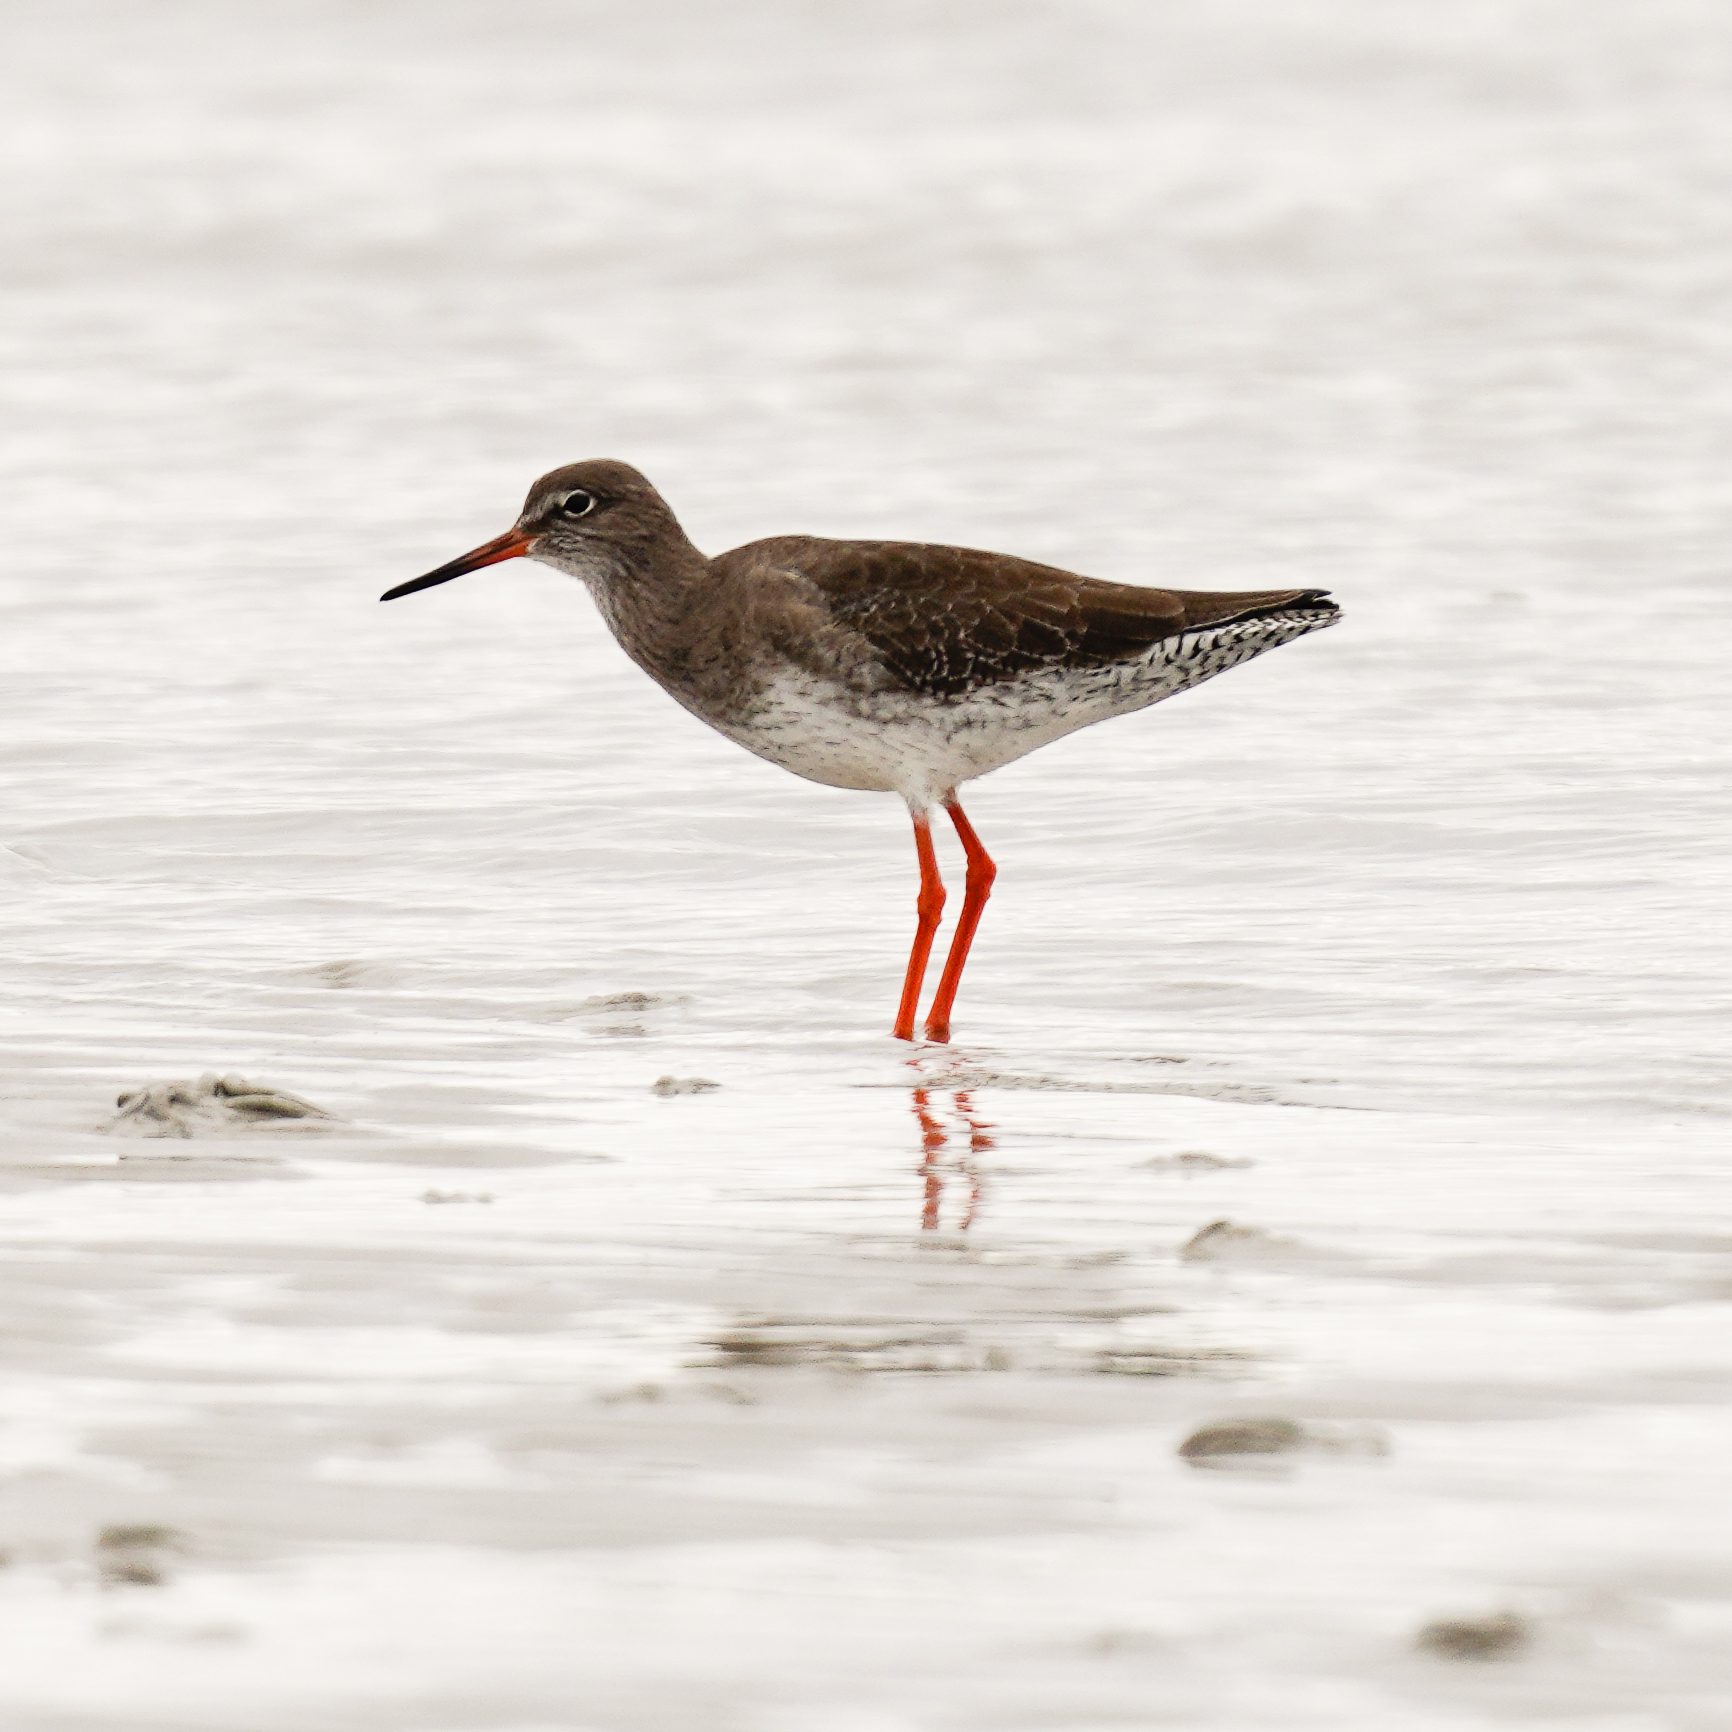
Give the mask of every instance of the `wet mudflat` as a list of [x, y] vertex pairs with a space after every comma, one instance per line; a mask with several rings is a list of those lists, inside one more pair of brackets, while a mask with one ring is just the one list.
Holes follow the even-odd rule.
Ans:
[[[1722, 22], [1681, 4], [1632, 24], [1526, 4], [1424, 18], [1341, 1], [1311, 21], [1250, 2], [1185, 20], [1109, 5], [882, 10], [654, 7], [589, 32], [586, 95], [522, 78], [559, 24], [552, 9], [260, 10], [89, 7], [19, 32], [25, 87], [0, 121], [39, 169], [0, 192], [23, 265], [0, 290], [31, 435], [0, 452], [7, 715], [0, 751], [1, 1700], [7, 1732], [711, 1732], [1119, 1727], [1720, 1732], [1732, 1697], [1727, 1179], [1724, 483], [1705, 457], [1727, 413], [1714, 196], [1728, 138]], [[804, 787], [705, 733], [625, 665], [573, 585], [510, 567], [380, 610], [378, 591], [503, 528], [526, 481], [557, 460], [604, 453], [640, 463], [707, 548], [781, 530], [953, 539], [1169, 585], [1330, 584], [1348, 621], [1146, 715], [1076, 737], [977, 786], [969, 810], [1002, 866], [948, 1051], [885, 1039], [914, 910], [913, 852], [894, 802]], [[106, 46], [61, 76], [75, 26]]]
[[[1726, 1687], [1724, 1536], [1714, 1513], [1725, 1378], [1725, 1236], [1677, 1209], [1722, 1187], [1719, 1139], [1687, 1129], [1643, 1138], [1637, 1188], [1627, 1126], [1258, 1104], [1136, 1092], [946, 1087], [947, 1059], [910, 1067], [866, 1043], [819, 1082], [691, 1034], [571, 1042], [592, 1094], [560, 1133], [545, 1095], [446, 1106], [437, 1130], [403, 1130], [390, 1086], [344, 1098], [357, 1132], [132, 1142], [39, 1126], [7, 1200], [7, 1605], [20, 1650], [9, 1686], [31, 1726], [329, 1726], [779, 1724], [1115, 1724], [1460, 1724], [1533, 1716], [1610, 1727], [1656, 1711], [1708, 1726]], [[697, 1044], [720, 1089], [658, 1099], [647, 1079]]]

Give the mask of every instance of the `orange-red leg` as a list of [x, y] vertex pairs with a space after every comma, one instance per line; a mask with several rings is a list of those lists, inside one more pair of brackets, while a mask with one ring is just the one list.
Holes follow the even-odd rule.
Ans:
[[964, 902], [939, 985], [925, 1025], [926, 1038], [936, 1042], [947, 1042], [950, 1037], [950, 1021], [955, 997], [978, 924], [998, 871], [952, 792], [944, 802], [967, 858]]
[[893, 1032], [895, 1037], [912, 1041], [919, 996], [926, 972], [933, 941], [945, 901], [945, 892], [939, 873], [929, 819], [925, 812], [914, 812], [913, 822], [920, 873], [920, 888], [917, 900], [918, 925], [910, 954], [899, 1008]]

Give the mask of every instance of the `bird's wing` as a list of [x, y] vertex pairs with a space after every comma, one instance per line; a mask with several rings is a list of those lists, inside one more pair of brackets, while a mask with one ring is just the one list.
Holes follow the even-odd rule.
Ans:
[[846, 638], [869, 646], [872, 658], [896, 686], [941, 698], [1061, 666], [1100, 666], [1137, 657], [1163, 639], [1324, 599], [1323, 591], [1298, 589], [1227, 593], [1161, 590], [1101, 581], [1013, 557], [947, 546], [787, 537], [741, 547], [717, 562], [785, 572], [812, 603], [800, 611], [811, 635], [800, 659], [824, 658]]

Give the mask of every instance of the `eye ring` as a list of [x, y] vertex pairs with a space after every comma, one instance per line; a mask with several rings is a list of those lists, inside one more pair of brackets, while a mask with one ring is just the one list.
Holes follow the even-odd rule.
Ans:
[[576, 489], [566, 495], [558, 507], [559, 515], [568, 519], [578, 519], [590, 514], [596, 507], [598, 503], [597, 497], [583, 489]]

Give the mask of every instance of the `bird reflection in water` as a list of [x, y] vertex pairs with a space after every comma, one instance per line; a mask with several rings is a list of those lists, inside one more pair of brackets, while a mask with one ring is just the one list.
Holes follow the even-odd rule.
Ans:
[[[948, 1086], [927, 1080], [918, 1059], [908, 1061], [922, 1080], [912, 1089], [912, 1109], [920, 1129], [922, 1196], [921, 1228], [932, 1232], [942, 1227], [947, 1188], [955, 1181], [955, 1231], [966, 1232], [978, 1217], [984, 1190], [977, 1157], [995, 1148], [994, 1127], [980, 1116], [969, 1088]], [[960, 1145], [963, 1128], [968, 1133], [966, 1150]], [[955, 1129], [947, 1128], [947, 1119], [954, 1121]]]

